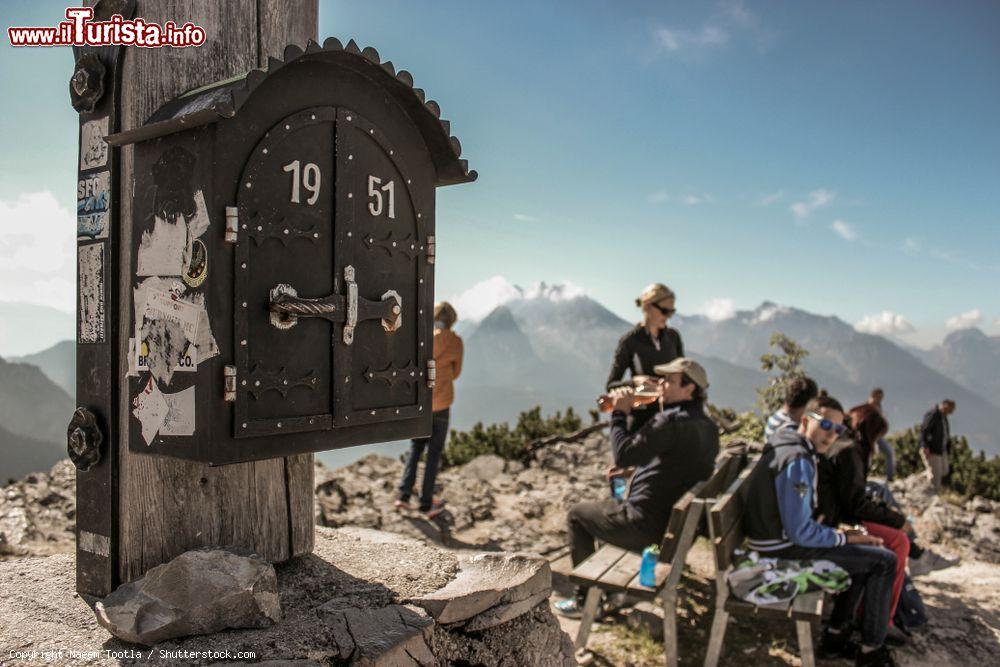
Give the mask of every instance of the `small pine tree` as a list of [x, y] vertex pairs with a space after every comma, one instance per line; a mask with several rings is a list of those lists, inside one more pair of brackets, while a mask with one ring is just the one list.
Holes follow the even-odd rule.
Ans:
[[757, 405], [765, 417], [777, 410], [783, 405], [786, 384], [793, 379], [806, 376], [802, 363], [803, 359], [808, 355], [808, 351], [783, 333], [776, 332], [771, 335], [769, 347], [777, 350], [766, 353], [760, 357], [761, 369], [770, 376], [766, 385], [758, 389], [758, 396]]
[[540, 405], [528, 410], [520, 413], [516, 424], [513, 430], [508, 423], [492, 424], [486, 427], [480, 422], [475, 424], [470, 431], [462, 431], [452, 430], [442, 456], [443, 467], [447, 468], [464, 464], [478, 456], [485, 454], [493, 454], [506, 459], [519, 459], [525, 456], [527, 442], [555, 435], [567, 435], [581, 429], [582, 421], [571, 406], [564, 413], [557, 411], [554, 415], [542, 417]]

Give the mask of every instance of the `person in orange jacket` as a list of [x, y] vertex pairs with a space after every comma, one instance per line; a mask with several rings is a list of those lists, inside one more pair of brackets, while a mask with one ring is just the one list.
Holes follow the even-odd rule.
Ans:
[[432, 432], [429, 438], [413, 439], [399, 488], [399, 496], [395, 504], [398, 509], [412, 510], [410, 502], [416, 480], [418, 463], [425, 450], [427, 454], [421, 491], [419, 509], [428, 519], [432, 519], [443, 511], [444, 502], [433, 497], [441, 457], [448, 431], [451, 404], [454, 400], [454, 382], [461, 374], [464, 349], [462, 339], [451, 330], [457, 320], [456, 310], [447, 302], [439, 302], [434, 309], [434, 338], [433, 353], [436, 371], [436, 377], [432, 401]]

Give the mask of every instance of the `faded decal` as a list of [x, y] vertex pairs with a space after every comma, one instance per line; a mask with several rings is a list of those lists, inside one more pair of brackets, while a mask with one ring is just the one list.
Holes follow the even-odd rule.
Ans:
[[203, 295], [196, 295], [197, 299], [189, 300], [183, 298], [185, 288], [182, 282], [174, 279], [149, 278], [135, 289], [135, 339], [139, 343], [132, 348], [133, 359], [129, 364], [137, 371], [148, 369], [156, 380], [168, 386], [175, 371], [196, 371], [198, 361], [206, 359], [217, 354], [217, 347], [207, 324]]
[[[188, 342], [177, 365], [173, 368], [173, 372], [192, 372], [197, 370], [198, 356], [197, 348], [194, 343]], [[136, 372], [150, 370], [148, 362], [149, 354], [149, 345], [148, 341], [143, 340], [138, 354], [134, 359]]]
[[168, 414], [159, 432], [163, 436], [192, 436], [195, 428], [195, 388], [193, 386], [173, 394], [163, 394], [168, 407]]
[[154, 220], [154, 227], [152, 233], [143, 230], [138, 251], [137, 276], [178, 276], [182, 274], [187, 243], [187, 226], [182, 222], [170, 222], [158, 216]]
[[108, 135], [109, 117], [105, 117], [100, 119], [89, 121], [82, 125], [81, 133], [80, 170], [87, 170], [105, 166], [108, 160], [109, 147], [104, 138]]
[[181, 147], [177, 146], [167, 149], [152, 168], [153, 183], [156, 187], [153, 214], [169, 222], [182, 222], [181, 216], [190, 218], [196, 215], [198, 206], [196, 201], [194, 188], [191, 183], [196, 160], [193, 154]]
[[100, 242], [78, 246], [78, 270], [79, 274], [78, 297], [78, 343], [101, 343], [105, 341], [105, 294], [104, 285], [105, 277], [104, 244]]
[[106, 536], [97, 534], [80, 529], [78, 539], [78, 546], [80, 550], [100, 556], [109, 557], [110, 551], [110, 539]]
[[206, 232], [210, 225], [210, 220], [207, 209], [203, 192], [199, 190], [194, 193], [195, 211], [194, 215], [187, 219], [190, 238], [195, 239], [199, 238]]
[[82, 237], [94, 239], [107, 238], [110, 221], [111, 207], [110, 184], [110, 172], [105, 171], [94, 175], [85, 177], [78, 181], [77, 200], [77, 211], [78, 237]]
[[132, 401], [133, 408], [132, 413], [138, 420], [141, 426], [141, 434], [147, 445], [151, 445], [153, 440], [165, 422], [169, 411], [167, 403], [154, 378], [150, 377], [136, 397]]
[[194, 239], [192, 243], [190, 257], [184, 269], [182, 279], [190, 288], [197, 288], [205, 281], [208, 271], [208, 264], [207, 249], [204, 243], [201, 239]]

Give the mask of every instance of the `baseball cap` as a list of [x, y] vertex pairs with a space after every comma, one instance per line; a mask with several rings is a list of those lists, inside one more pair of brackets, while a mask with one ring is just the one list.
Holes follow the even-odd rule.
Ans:
[[692, 359], [684, 357], [679, 357], [666, 364], [656, 365], [653, 371], [658, 375], [665, 375], [673, 373], [683, 373], [692, 381], [703, 390], [708, 389], [709, 385], [707, 374], [703, 366]]

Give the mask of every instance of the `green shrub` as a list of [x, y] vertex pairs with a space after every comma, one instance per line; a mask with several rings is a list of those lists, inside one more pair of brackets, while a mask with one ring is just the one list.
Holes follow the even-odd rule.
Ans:
[[[1000, 501], [1000, 457], [987, 458], [984, 452], [975, 453], [971, 450], [965, 437], [952, 437], [950, 458], [951, 474], [946, 481], [946, 487], [963, 497], [982, 496], [991, 500]], [[902, 478], [923, 471], [924, 467], [920, 451], [920, 429], [919, 425], [891, 435], [887, 438], [894, 448], [896, 457], [896, 476]], [[872, 470], [874, 474], [885, 475], [884, 459], [876, 455]]]
[[526, 453], [526, 444], [533, 440], [556, 435], [566, 435], [580, 430], [582, 423], [580, 418], [571, 407], [554, 415], [542, 417], [540, 407], [536, 406], [530, 410], [520, 413], [516, 426], [512, 429], [507, 423], [493, 424], [486, 426], [481, 422], [476, 423], [470, 431], [462, 431], [452, 430], [442, 456], [442, 466], [446, 468], [461, 465], [480, 455], [493, 454], [506, 459], [523, 459]]

